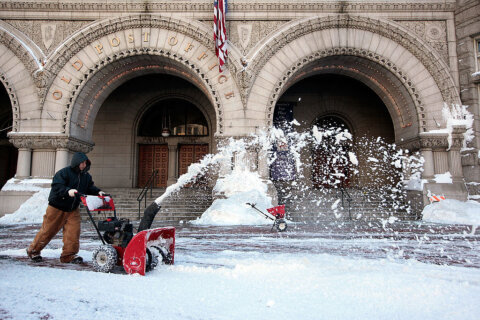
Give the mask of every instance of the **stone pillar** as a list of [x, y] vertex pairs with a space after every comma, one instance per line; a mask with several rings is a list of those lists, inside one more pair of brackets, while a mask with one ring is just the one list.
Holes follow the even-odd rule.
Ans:
[[424, 170], [422, 174], [423, 179], [432, 179], [434, 176], [434, 165], [433, 152], [431, 148], [426, 148], [421, 150], [422, 157], [424, 158]]
[[55, 150], [49, 149], [34, 149], [32, 156], [32, 166], [31, 176], [41, 178], [52, 178], [55, 172]]
[[52, 178], [56, 170], [68, 165], [69, 152], [74, 152], [79, 151], [87, 153], [93, 149], [93, 143], [83, 141], [57, 133], [32, 133], [10, 132], [8, 135], [11, 143], [19, 149], [19, 153], [17, 165], [17, 176], [24, 178], [31, 177]]
[[65, 148], [57, 148], [56, 152], [55, 165], [55, 172], [56, 172], [65, 167], [69, 165], [69, 161], [68, 163], [69, 157], [69, 150]]
[[448, 164], [449, 170], [452, 176], [453, 181], [462, 182], [464, 177], [463, 174], [463, 170], [461, 160], [461, 155], [460, 151], [463, 145], [463, 141], [464, 137], [463, 135], [466, 131], [466, 126], [453, 126], [452, 131], [452, 142], [450, 148], [448, 152]]
[[32, 150], [29, 148], [19, 148], [18, 151], [17, 167], [16, 178], [20, 178], [21, 179], [30, 177], [31, 173], [31, 166]]
[[260, 149], [258, 153], [258, 172], [261, 178], [266, 180], [269, 179], [269, 172], [268, 159], [268, 155], [266, 151], [262, 149]]
[[447, 155], [449, 154], [444, 150], [436, 150], [433, 152], [434, 164], [434, 168], [435, 174], [442, 174], [448, 171], [449, 171], [448, 159]]
[[178, 177], [177, 162], [177, 158], [178, 146], [176, 145], [168, 145], [168, 149], [169, 153], [168, 158], [168, 173], [167, 186], [169, 186], [175, 183], [176, 183]]

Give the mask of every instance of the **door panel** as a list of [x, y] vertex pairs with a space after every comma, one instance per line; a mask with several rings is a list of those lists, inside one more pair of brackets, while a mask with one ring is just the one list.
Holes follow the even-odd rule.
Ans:
[[137, 187], [144, 187], [148, 181], [153, 171], [154, 170], [158, 170], [158, 174], [154, 182], [154, 187], [167, 187], [168, 171], [168, 147], [165, 143], [165, 145], [139, 145], [139, 157], [138, 180]]
[[[200, 145], [179, 145], [179, 176], [187, 172], [190, 164], [198, 162], [208, 153], [208, 144], [204, 144]], [[206, 181], [205, 177], [198, 177], [195, 183], [187, 186], [195, 186], [206, 185], [207, 181]]]

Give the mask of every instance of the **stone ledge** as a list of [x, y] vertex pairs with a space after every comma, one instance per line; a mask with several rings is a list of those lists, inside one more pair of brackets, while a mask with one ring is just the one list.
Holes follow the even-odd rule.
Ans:
[[5, 214], [9, 214], [15, 212], [20, 206], [23, 203], [31, 197], [37, 191], [0, 191], [0, 217], [4, 216]]

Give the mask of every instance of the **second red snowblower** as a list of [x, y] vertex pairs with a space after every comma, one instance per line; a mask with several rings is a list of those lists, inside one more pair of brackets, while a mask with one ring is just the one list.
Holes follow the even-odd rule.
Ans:
[[278, 230], [276, 231], [282, 232], [286, 230], [287, 228], [287, 224], [285, 219], [285, 205], [281, 205], [267, 209], [267, 213], [264, 212], [258, 209], [255, 204], [249, 203], [245, 203], [250, 206], [265, 217], [266, 218], [274, 221], [272, 228], [272, 231], [274, 227]]
[[[138, 232], [135, 236], [133, 233], [133, 226], [128, 219], [118, 219], [116, 215], [115, 205], [111, 196], [89, 196], [81, 195], [80, 198], [83, 203], [101, 241], [103, 244], [94, 250], [92, 259], [92, 263], [95, 270], [101, 272], [111, 272], [116, 265], [123, 265], [124, 270], [129, 274], [138, 274], [143, 275], [156, 267], [160, 259], [163, 264], [174, 264], [175, 236], [175, 227], [165, 227], [145, 230]], [[113, 216], [107, 217], [102, 221], [96, 223], [91, 214], [92, 210], [94, 212], [113, 212]]]

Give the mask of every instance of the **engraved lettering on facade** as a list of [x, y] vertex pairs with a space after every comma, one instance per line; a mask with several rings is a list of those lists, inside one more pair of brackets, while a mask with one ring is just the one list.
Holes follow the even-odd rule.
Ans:
[[77, 61], [76, 59], [76, 61], [72, 63], [72, 65], [77, 71], [81, 71], [79, 70], [83, 67], [83, 63], [82, 61], [78, 59]]
[[178, 40], [175, 36], [171, 36], [173, 37], [170, 37], [168, 42], [171, 46], [175, 46], [178, 42]]
[[198, 58], [196, 59], [201, 60], [207, 57], [208, 55], [207, 56], [206, 52], [201, 52], [203, 53], [199, 56], [198, 57]]
[[52, 94], [52, 95], [55, 100], [59, 100], [61, 99], [63, 95], [61, 91], [59, 90], [55, 90]]
[[102, 54], [103, 52], [103, 45], [101, 44], [99, 44], [95, 46], [96, 50], [97, 50], [98, 54]]
[[115, 36], [115, 38], [114, 36], [111, 40], [110, 38], [110, 43], [112, 47], [116, 47], [120, 45], [120, 40], [119, 38]]
[[61, 80], [65, 81], [68, 85], [71, 81], [71, 78], [68, 79], [63, 76], [62, 76]]
[[193, 43], [188, 43], [187, 47], [183, 50], [186, 52], [187, 52], [191, 50], [191, 49], [195, 46], [191, 44]]
[[220, 75], [218, 78], [218, 83], [221, 84], [225, 83], [228, 79], [225, 75]]

